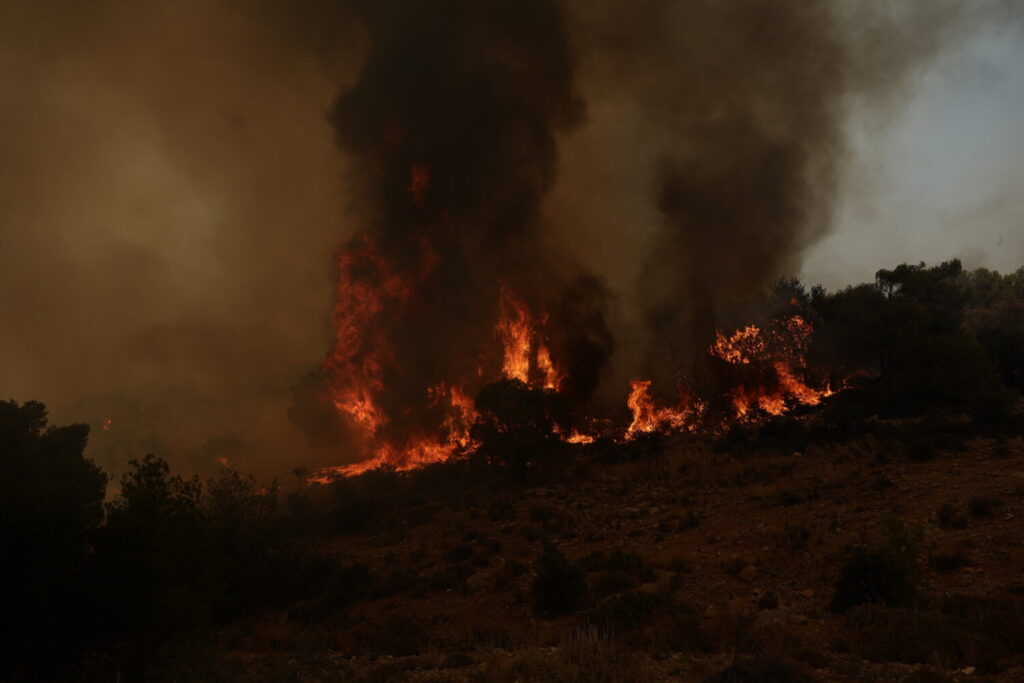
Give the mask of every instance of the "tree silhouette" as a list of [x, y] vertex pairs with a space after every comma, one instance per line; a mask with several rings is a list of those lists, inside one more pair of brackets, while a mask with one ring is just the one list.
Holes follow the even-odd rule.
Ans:
[[5, 637], [0, 638], [0, 679], [16, 661], [22, 666], [57, 666], [78, 639], [85, 616], [83, 596], [84, 566], [92, 532], [102, 520], [102, 505], [107, 479], [101, 470], [83, 455], [89, 432], [87, 425], [49, 426], [45, 405], [32, 401], [20, 404], [10, 400], [0, 402], [0, 544], [5, 558], [0, 564], [0, 599], [4, 612]]

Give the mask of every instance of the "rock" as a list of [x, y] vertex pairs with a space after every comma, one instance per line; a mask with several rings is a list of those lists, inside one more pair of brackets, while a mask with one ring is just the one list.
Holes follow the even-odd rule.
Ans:
[[759, 574], [758, 568], [752, 565], [749, 565], [740, 571], [739, 576], [740, 579], [747, 582], [750, 582], [757, 578]]

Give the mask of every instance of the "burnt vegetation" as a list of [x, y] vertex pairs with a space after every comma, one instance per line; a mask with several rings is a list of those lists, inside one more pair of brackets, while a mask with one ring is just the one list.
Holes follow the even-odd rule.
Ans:
[[[264, 484], [227, 467], [208, 481], [176, 475], [154, 454], [132, 462], [108, 498], [108, 476], [85, 457], [86, 426], [49, 427], [44, 405], [0, 403], [0, 530], [5, 550], [3, 678], [175, 680], [243, 677], [225, 651], [311, 651], [394, 658], [389, 666], [427, 667], [426, 652], [448, 651], [447, 659], [428, 666], [449, 667], [465, 680], [588, 680], [581, 671], [607, 671], [608, 680], [647, 680], [670, 671], [679, 652], [703, 659], [731, 651], [737, 659], [706, 680], [803, 680], [815, 667], [853, 678], [850, 659], [1004, 673], [1024, 664], [1020, 632], [1024, 587], [1009, 582], [975, 593], [937, 588], [992, 566], [992, 550], [969, 535], [1012, 518], [1024, 488], [972, 491], [930, 502], [905, 520], [915, 498], [906, 478], [940, 471], [951, 461], [962, 472], [982, 448], [997, 463], [1019, 464], [1024, 357], [1024, 271], [1005, 276], [949, 262], [936, 267], [904, 266], [879, 272], [876, 282], [831, 293], [785, 281], [769, 298], [815, 322], [808, 362], [847, 387], [819, 405], [707, 435], [664, 435], [570, 445], [553, 435], [574, 426], [573, 405], [557, 393], [509, 380], [486, 386], [476, 398], [478, 451], [405, 474], [384, 468], [321, 485], [303, 480]], [[781, 515], [752, 542], [718, 551], [730, 532], [719, 521], [731, 495], [737, 504]], [[809, 652], [783, 616], [793, 605], [835, 626], [833, 638]], [[756, 591], [743, 610], [715, 605], [707, 577]], [[786, 572], [765, 567], [799, 565], [816, 556], [815, 591], [786, 584]], [[449, 601], [476, 601], [503, 616], [493, 624], [449, 614]], [[383, 680], [404, 674], [336, 662], [322, 666], [354, 680]], [[884, 501], [868, 528], [847, 511], [859, 498]], [[544, 623], [556, 650], [534, 651], [530, 623]], [[797, 477], [810, 458], [847, 475], [838, 481], [819, 473]], [[668, 556], [663, 548], [704, 549], [715, 561], [700, 561], [700, 555]]]

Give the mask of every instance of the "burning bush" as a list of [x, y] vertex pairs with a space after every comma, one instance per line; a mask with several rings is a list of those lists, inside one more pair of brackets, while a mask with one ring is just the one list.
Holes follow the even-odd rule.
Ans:
[[487, 462], [512, 468], [523, 474], [530, 465], [563, 449], [565, 444], [558, 434], [568, 432], [572, 408], [567, 399], [552, 390], [532, 388], [519, 380], [508, 379], [485, 386], [476, 398], [476, 408], [480, 416], [471, 431], [472, 438], [480, 445], [476, 455]]

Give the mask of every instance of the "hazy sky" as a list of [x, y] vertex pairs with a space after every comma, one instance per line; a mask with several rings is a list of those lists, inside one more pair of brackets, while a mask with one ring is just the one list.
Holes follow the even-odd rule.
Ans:
[[1024, 33], [1017, 27], [995, 29], [988, 27], [958, 48], [945, 52], [914, 82], [909, 100], [884, 116], [874, 113], [854, 117], [850, 127], [854, 147], [832, 232], [807, 252], [802, 277], [832, 288], [854, 282], [871, 281], [876, 270], [903, 262], [933, 262], [960, 257], [967, 267], [988, 267], [1007, 272], [1024, 266]]

